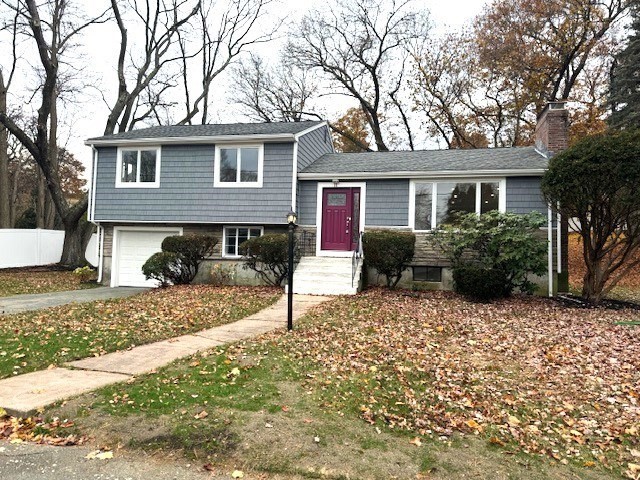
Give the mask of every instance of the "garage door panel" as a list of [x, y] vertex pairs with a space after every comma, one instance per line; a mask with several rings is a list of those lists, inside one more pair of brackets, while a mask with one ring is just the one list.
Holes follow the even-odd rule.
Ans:
[[151, 231], [137, 230], [120, 230], [118, 234], [118, 272], [117, 285], [122, 286], [156, 286], [158, 282], [151, 280], [146, 280], [142, 272], [142, 266], [151, 255], [161, 251], [161, 243], [167, 236], [180, 234], [180, 230], [155, 230]]

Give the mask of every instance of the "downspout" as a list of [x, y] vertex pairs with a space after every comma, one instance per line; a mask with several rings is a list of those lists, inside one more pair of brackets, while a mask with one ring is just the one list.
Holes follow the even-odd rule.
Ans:
[[98, 276], [97, 283], [102, 283], [103, 271], [103, 261], [104, 255], [103, 257], [104, 239], [104, 227], [98, 224]]
[[551, 206], [549, 206], [548, 209], [548, 296], [553, 298], [553, 228], [553, 218]]
[[[97, 170], [98, 152], [94, 145], [91, 145], [93, 157], [92, 168], [93, 166], [92, 177], [92, 181], [90, 194], [89, 196], [90, 204], [88, 212], [88, 217], [89, 221], [94, 222], [95, 212], [95, 194], [97, 179]], [[97, 283], [101, 283], [103, 278], [104, 238], [104, 227], [97, 223], [97, 231], [98, 239], [97, 237], [98, 259], [98, 274]]]
[[560, 204], [558, 202], [557, 207], [558, 211], [557, 215], [556, 226], [556, 235], [557, 251], [556, 256], [557, 254], [557, 273], [559, 276], [562, 272], [562, 231], [561, 227], [562, 223], [562, 218], [559, 209]]

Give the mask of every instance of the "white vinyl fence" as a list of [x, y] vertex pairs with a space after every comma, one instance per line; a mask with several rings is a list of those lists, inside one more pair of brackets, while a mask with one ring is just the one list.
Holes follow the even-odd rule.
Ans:
[[[6, 268], [45, 265], [59, 262], [61, 258], [64, 239], [64, 231], [36, 229], [0, 229], [0, 268]], [[98, 264], [97, 235], [93, 234], [86, 251], [86, 260], [94, 266]]]

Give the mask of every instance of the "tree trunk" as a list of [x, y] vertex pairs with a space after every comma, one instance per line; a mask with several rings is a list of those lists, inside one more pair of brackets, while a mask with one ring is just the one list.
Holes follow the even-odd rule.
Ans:
[[59, 264], [70, 268], [74, 268], [87, 265], [85, 255], [86, 249], [94, 229], [94, 225], [86, 221], [82, 220], [78, 222], [71, 222], [65, 225], [65, 234], [62, 257]]
[[[8, 145], [8, 133], [6, 128], [0, 123], [0, 228], [11, 228], [10, 207], [9, 168]], [[1, 70], [0, 72], [0, 113], [6, 113], [6, 96], [7, 92]]]
[[[49, 131], [49, 143], [48, 156], [51, 166], [51, 168], [59, 174], [59, 165], [57, 139], [57, 128], [58, 124], [57, 113], [57, 105], [58, 93], [56, 87], [51, 96], [51, 109]], [[56, 221], [56, 210], [51, 196], [47, 188], [47, 194], [45, 198], [44, 223], [46, 229], [54, 229]]]
[[37, 180], [37, 192], [35, 209], [36, 217], [36, 228], [45, 229], [46, 201], [47, 190], [44, 175], [40, 169], [38, 169]]

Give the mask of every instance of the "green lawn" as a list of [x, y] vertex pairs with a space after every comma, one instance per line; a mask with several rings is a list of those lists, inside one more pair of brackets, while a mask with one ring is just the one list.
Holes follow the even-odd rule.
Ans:
[[98, 396], [85, 396], [47, 414], [76, 419], [79, 430], [111, 444], [124, 443], [137, 448], [178, 450], [202, 463], [212, 462], [216, 471], [251, 470], [268, 478], [271, 474], [334, 479], [353, 478], [617, 478], [634, 473], [640, 453], [638, 400], [640, 396], [640, 328], [616, 323], [638, 320], [639, 312], [567, 309], [547, 299], [519, 297], [487, 305], [470, 304], [454, 294], [439, 292], [419, 294], [371, 290], [356, 297], [343, 297], [315, 308], [291, 333], [273, 332], [257, 340], [210, 351], [175, 363], [155, 374], [101, 390]]
[[0, 378], [45, 368], [76, 359], [99, 355], [136, 345], [173, 337], [228, 323], [254, 313], [274, 303], [281, 295], [281, 290], [270, 288], [191, 286], [177, 286], [164, 289], [157, 289], [126, 298], [70, 305], [0, 317]]
[[45, 267], [34, 267], [32, 268], [8, 269], [0, 269], [0, 297], [2, 297], [25, 294], [33, 294], [94, 288], [98, 284], [94, 283], [80, 283], [78, 278], [72, 271], [56, 270]]

